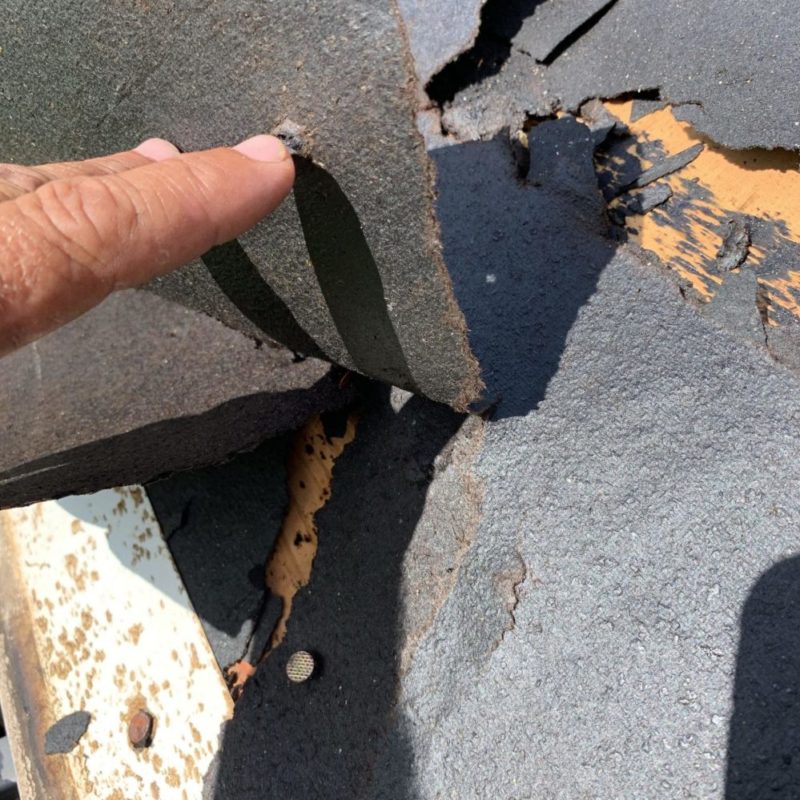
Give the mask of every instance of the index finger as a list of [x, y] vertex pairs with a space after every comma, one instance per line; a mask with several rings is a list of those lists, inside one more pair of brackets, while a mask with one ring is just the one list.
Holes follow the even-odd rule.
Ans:
[[139, 285], [198, 256], [214, 246], [235, 238], [273, 210], [289, 192], [295, 175], [292, 160], [284, 145], [272, 136], [257, 136], [237, 146], [181, 155], [116, 174], [55, 180], [0, 207], [0, 354], [32, 340], [88, 310], [115, 289]]

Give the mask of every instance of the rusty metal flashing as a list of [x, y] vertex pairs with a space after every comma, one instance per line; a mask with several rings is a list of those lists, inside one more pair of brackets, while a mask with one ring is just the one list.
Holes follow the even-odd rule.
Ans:
[[[219, 669], [180, 581], [143, 488], [130, 487], [0, 512], [0, 540], [4, 556], [0, 563], [0, 696], [13, 750], [23, 800], [74, 800], [144, 798], [184, 800], [199, 796], [202, 778], [217, 748], [221, 726], [232, 714], [231, 702]], [[69, 752], [47, 755], [44, 736], [54, 723], [77, 710], [92, 715], [88, 727]], [[155, 719], [155, 735], [150, 748], [134, 749], [128, 739], [129, 722], [143, 709]]]

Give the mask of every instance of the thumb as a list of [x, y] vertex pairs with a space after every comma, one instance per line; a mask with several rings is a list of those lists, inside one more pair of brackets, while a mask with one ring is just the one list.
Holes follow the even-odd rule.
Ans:
[[277, 207], [291, 189], [295, 172], [289, 152], [277, 138], [261, 135], [245, 141], [238, 146], [182, 155], [164, 140], [148, 140], [135, 151], [151, 160], [142, 166], [113, 174], [83, 176], [52, 180], [29, 193], [0, 204], [0, 355], [74, 318], [104, 299], [114, 289], [136, 286], [189, 261], [216, 245], [235, 238]]

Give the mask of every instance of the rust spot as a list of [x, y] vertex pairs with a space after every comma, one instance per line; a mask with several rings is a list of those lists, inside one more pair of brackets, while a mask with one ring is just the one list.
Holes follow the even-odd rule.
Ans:
[[86, 587], [86, 575], [85, 571], [79, 569], [77, 557], [73, 554], [70, 554], [65, 557], [65, 566], [70, 577], [80, 591], [84, 591]]
[[177, 788], [180, 786], [180, 777], [177, 771], [174, 767], [170, 767], [166, 772], [164, 777], [165, 781], [170, 787]]
[[129, 628], [128, 633], [129, 636], [134, 645], [138, 645], [140, 637], [143, 631], [143, 627], [139, 622]]

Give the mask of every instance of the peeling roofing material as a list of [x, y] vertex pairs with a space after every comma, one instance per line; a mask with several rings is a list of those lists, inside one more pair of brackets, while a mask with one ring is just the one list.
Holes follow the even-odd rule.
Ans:
[[[430, 38], [453, 59], [427, 83], [431, 101], [418, 117], [434, 178], [436, 234], [486, 387], [479, 415], [466, 416], [399, 389], [368, 390], [355, 436], [331, 472], [330, 499], [314, 518], [318, 543], [309, 581], [294, 595], [285, 638], [246, 682], [203, 787], [205, 800], [258, 800], [264, 796], [435, 800], [441, 797], [707, 797], [732, 800], [799, 793], [798, 600], [800, 361], [796, 138], [791, 140], [796, 52], [786, 45], [800, 8], [783, 0], [768, 7], [721, 0], [690, 8], [679, 2], [516, 2], [506, 6], [487, 0], [475, 40], [465, 48], [459, 26], [429, 25]], [[281, 612], [279, 600], [265, 589], [264, 565], [290, 509], [286, 436], [230, 462], [151, 483], [147, 490], [220, 665], [260, 652]], [[260, 282], [263, 229], [190, 268], [192, 292], [183, 299], [253, 333], [269, 323], [256, 315], [265, 306], [285, 322], [284, 338], [325, 329], [336, 316], [336, 262], [317, 258], [318, 302], [295, 306], [288, 272], [275, 268]], [[375, 153], [331, 140], [328, 176], [306, 162], [311, 206], [301, 197], [272, 223], [284, 234], [305, 207], [312, 228], [325, 229], [312, 195], [341, 197], [352, 203], [371, 248], [387, 230], [359, 188]], [[170, 52], [154, 76], [128, 90], [101, 126], [105, 136], [152, 120], [177, 128], [199, 118], [181, 97], [148, 108], [134, 101], [182, 70]], [[392, 135], [419, 143], [390, 108], [387, 117], [375, 82], [364, 105], [355, 91], [345, 98], [377, 119], [366, 140], [390, 136], [382, 198], [414, 223], [419, 206], [394, 191], [408, 152]], [[266, 70], [251, 17], [189, 34], [240, 44], [232, 62], [246, 56]], [[315, 654], [316, 679], [296, 686], [285, 677], [288, 658], [300, 649]], [[401, 315], [388, 308], [390, 356], [408, 353]], [[223, 139], [201, 74], [194, 101]], [[350, 51], [346, 43], [325, 40], [311, 61]], [[230, 73], [235, 85], [253, 95], [259, 79]], [[321, 127], [326, 137], [340, 117], [326, 102]], [[197, 12], [203, 23], [226, 16], [218, 6]], [[448, 5], [417, 4], [416, 12], [447, 14]], [[429, 318], [421, 314], [413, 334], [427, 335]], [[331, 357], [332, 340], [313, 339]], [[229, 67], [202, 61], [212, 75]], [[680, 120], [691, 110], [699, 130]], [[637, 97], [600, 100], [635, 90]]]
[[203, 315], [140, 291], [116, 295], [79, 320], [0, 361], [0, 427], [3, 443], [0, 453], [0, 507], [19, 505], [50, 497], [152, 479], [177, 470], [222, 461], [235, 452], [253, 448], [264, 439], [297, 427], [312, 413], [348, 404], [353, 390], [340, 388], [328, 364], [311, 358], [297, 363], [290, 351], [267, 344], [261, 345]]
[[[699, 135], [686, 123], [677, 119], [671, 107], [659, 108], [634, 118], [633, 103], [626, 101], [605, 104], [626, 126], [626, 132], [607, 138], [595, 155], [598, 176], [612, 216], [624, 211], [622, 225], [627, 239], [656, 254], [677, 275], [687, 289], [704, 302], [712, 299], [740, 268], [751, 269], [755, 275], [762, 315], [768, 332], [797, 327], [800, 314], [800, 156], [795, 153], [757, 149], [737, 152], [720, 146]], [[696, 158], [652, 185], [669, 189], [671, 195], [651, 213], [630, 214], [615, 197], [624, 185], [641, 183], [641, 176], [673, 163], [677, 154], [695, 151]], [[800, 353], [792, 359], [789, 351], [784, 355], [796, 366], [800, 365]]]
[[488, 0], [397, 0], [397, 5], [405, 26], [420, 85], [424, 86], [436, 72], [452, 61], [471, 45], [478, 33], [481, 8]]
[[442, 263], [431, 201], [433, 174], [415, 120], [418, 103], [415, 74], [401, 19], [392, 1], [265, 4], [257, 0], [121, 6], [90, 0], [57, 6], [12, 1], [5, 18], [15, 22], [2, 31], [3, 61], [0, 91], [12, 112], [0, 122], [5, 159], [31, 162], [58, 160], [131, 147], [156, 132], [187, 150], [234, 142], [290, 119], [308, 131], [313, 160], [300, 160], [294, 195], [277, 212], [235, 243], [153, 283], [151, 289], [251, 335], [268, 336], [297, 349], [463, 408], [481, 394], [479, 368], [467, 345], [465, 328]]
[[[659, 89], [662, 98], [679, 107], [679, 116], [722, 146], [740, 149], [756, 147], [800, 150], [800, 100], [796, 94], [800, 57], [796, 42], [798, 7], [794, 0], [774, 0], [768, 3], [751, 3], [740, 0], [711, 0], [701, 3], [687, 3], [676, 0], [617, 0], [599, 20], [554, 61], [548, 70], [548, 86], [568, 109], [576, 109], [589, 97], [611, 98], [633, 91]], [[584, 8], [584, 0], [562, 0], [560, 6]]]

